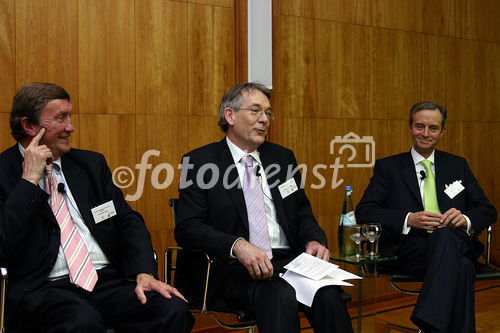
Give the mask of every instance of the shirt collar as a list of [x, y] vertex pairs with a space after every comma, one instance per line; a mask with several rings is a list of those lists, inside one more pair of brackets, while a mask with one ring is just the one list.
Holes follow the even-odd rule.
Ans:
[[[421, 155], [412, 147], [411, 149], [411, 153], [414, 163], [414, 165], [418, 165], [421, 161], [425, 160], [426, 158], [425, 158]], [[432, 165], [434, 165], [435, 155], [435, 150], [433, 150], [433, 151], [429, 157], [427, 159], [428, 160], [430, 161]]]
[[233, 143], [232, 143], [230, 139], [226, 136], [226, 141], [227, 143], [232, 156], [235, 164], [239, 163], [242, 157], [246, 155], [250, 155], [254, 157], [255, 161], [261, 166], [262, 166], [261, 160], [260, 159], [258, 150], [255, 150], [249, 153], [245, 152]]

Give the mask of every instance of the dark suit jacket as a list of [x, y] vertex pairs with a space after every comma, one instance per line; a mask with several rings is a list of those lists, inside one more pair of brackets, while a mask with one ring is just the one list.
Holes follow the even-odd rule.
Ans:
[[[199, 148], [185, 155], [193, 166], [182, 171], [180, 190], [180, 195], [177, 210], [177, 218], [175, 230], [175, 237], [179, 245], [186, 248], [202, 249], [210, 255], [220, 258], [227, 264], [221, 269], [227, 269], [231, 265], [241, 265], [236, 261], [229, 261], [230, 248], [238, 237], [249, 239], [249, 231], [247, 213], [242, 189], [235, 186], [229, 189], [224, 187], [224, 175], [228, 169], [226, 184], [238, 184], [238, 173], [225, 138], [221, 141]], [[276, 211], [278, 221], [284, 232], [293, 251], [298, 254], [305, 251], [305, 247], [308, 241], [317, 240], [327, 245], [327, 240], [324, 232], [317, 223], [312, 213], [311, 207], [303, 189], [300, 189], [301, 177], [299, 171], [293, 175], [299, 189], [285, 198], [281, 197], [278, 187], [293, 176], [286, 174], [289, 168], [295, 169], [297, 165], [293, 151], [275, 144], [264, 142], [258, 149], [263, 166], [265, 170], [272, 164], [278, 168], [271, 169], [266, 173]], [[218, 168], [220, 174], [216, 175], [209, 171], [203, 174], [203, 184], [209, 184], [213, 177], [218, 177], [214, 186], [203, 189], [197, 181], [197, 175], [201, 178], [200, 168], [209, 163]], [[183, 183], [190, 182], [194, 183], [187, 187], [183, 188]], [[218, 280], [223, 283], [223, 278]]]
[[[410, 151], [385, 158], [376, 161], [373, 175], [365, 192], [356, 209], [356, 217], [359, 223], [378, 222], [382, 224], [382, 233], [379, 250], [388, 253], [397, 253], [397, 248], [408, 237], [419, 234], [423, 237], [428, 233], [424, 230], [417, 230], [413, 228], [408, 235], [402, 235], [402, 228], [407, 213], [423, 211], [424, 207], [420, 193], [414, 164]], [[456, 208], [470, 218], [472, 227], [471, 236], [476, 236], [485, 228], [496, 221], [496, 210], [488, 200], [471, 171], [465, 159], [448, 153], [436, 150], [435, 155], [436, 181], [437, 198], [441, 212], [445, 212], [451, 208]], [[452, 199], [444, 191], [446, 186], [457, 180], [461, 180], [465, 189]]]
[[[56, 261], [60, 242], [60, 229], [48, 203], [48, 194], [39, 187], [21, 178], [23, 159], [17, 144], [0, 154], [0, 266], [7, 267], [9, 273], [8, 298], [13, 306], [27, 293], [41, 285], [47, 278]], [[125, 201], [122, 193], [113, 183], [111, 173], [103, 156], [97, 153], [76, 149], [72, 149], [61, 158], [64, 175], [86, 225], [112, 264], [123, 272], [124, 277], [133, 277], [140, 272], [157, 274], [153, 257], [153, 250], [150, 237], [141, 215], [133, 211]], [[96, 225], [91, 213], [91, 209], [110, 200], [114, 203], [117, 215]]]

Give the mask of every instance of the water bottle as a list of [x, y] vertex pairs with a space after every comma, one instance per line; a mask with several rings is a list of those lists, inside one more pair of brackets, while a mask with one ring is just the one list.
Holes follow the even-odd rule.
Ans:
[[349, 256], [355, 254], [354, 244], [350, 239], [347, 231], [347, 227], [352, 225], [356, 225], [356, 221], [354, 212], [354, 208], [351, 195], [352, 191], [351, 186], [345, 186], [345, 195], [342, 208], [342, 211], [339, 224], [338, 235], [339, 252], [341, 256]]

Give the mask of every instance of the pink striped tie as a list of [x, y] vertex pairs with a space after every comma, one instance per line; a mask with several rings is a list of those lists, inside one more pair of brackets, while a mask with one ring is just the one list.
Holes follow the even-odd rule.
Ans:
[[269, 236], [262, 188], [259, 180], [255, 173], [253, 165], [253, 157], [250, 155], [245, 155], [241, 160], [245, 167], [245, 172], [243, 190], [247, 211], [249, 227], [250, 243], [251, 243], [260, 248], [266, 253], [269, 259], [272, 259], [272, 253]]
[[62, 193], [57, 190], [58, 183], [52, 173], [52, 164], [46, 166], [46, 177], [45, 181], [46, 191], [50, 190], [50, 194], [49, 203], [60, 227], [61, 233], [61, 243], [68, 266], [70, 274], [70, 279], [72, 283], [88, 291], [92, 291], [97, 281], [98, 277], [86, 246], [83, 241], [80, 234], [75, 226], [68, 209], [67, 203]]

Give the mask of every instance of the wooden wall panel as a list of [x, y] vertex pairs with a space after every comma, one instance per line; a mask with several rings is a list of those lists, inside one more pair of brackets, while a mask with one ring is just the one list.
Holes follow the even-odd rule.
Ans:
[[[280, 27], [279, 40], [281, 51], [279, 55], [273, 55], [279, 57], [279, 69], [280, 81], [272, 85], [278, 86], [280, 96], [287, 97], [278, 99], [282, 103], [279, 107], [281, 117], [291, 116], [302, 117], [308, 117], [313, 116], [317, 105], [315, 81], [313, 76], [316, 71], [314, 51], [314, 45], [315, 27], [312, 21], [300, 18], [290, 17], [282, 17], [280, 20]], [[286, 104], [287, 108], [280, 108]]]
[[498, 42], [500, 41], [500, 27], [496, 23], [500, 9], [500, 3], [495, 0], [478, 1], [474, 0], [442, 0], [438, 1], [430, 0], [415, 1], [411, 0], [358, 0], [354, 1], [348, 0], [280, 0], [282, 14], [291, 16], [308, 17], [324, 20], [378, 27], [460, 38]]
[[[133, 144], [136, 140], [136, 133], [135, 116], [131, 115], [85, 114], [81, 113], [79, 116], [79, 129], [75, 134], [79, 136], [80, 140], [78, 147], [82, 149], [86, 149], [96, 151], [104, 155], [112, 173], [116, 171], [113, 178], [114, 182], [121, 187], [125, 195], [133, 195], [136, 191], [135, 183], [128, 187], [126, 186], [131, 178], [129, 173], [123, 173], [120, 177], [117, 173], [125, 167], [134, 170], [137, 159], [135, 145]], [[129, 202], [130, 205], [135, 208], [137, 202]]]
[[137, 114], [180, 115], [187, 115], [188, 74], [187, 39], [188, 25], [184, 24], [187, 20], [187, 5], [175, 2], [157, 0], [155, 1], [142, 1], [136, 2], [136, 25], [137, 83], [136, 87], [137, 109]]
[[[138, 203], [139, 210], [151, 218], [150, 227], [157, 230], [164, 229], [165, 225], [165, 216], [166, 212], [170, 221], [171, 216], [170, 211], [166, 211], [168, 199], [178, 196], [177, 191], [177, 186], [180, 175], [180, 171], [178, 168], [182, 155], [187, 152], [188, 133], [187, 128], [187, 117], [145, 116], [137, 116], [136, 123], [137, 128], [136, 147], [137, 163], [140, 163], [148, 151], [156, 150], [155, 156], [152, 152], [147, 161], [152, 167], [147, 170], [144, 182], [144, 193]], [[159, 184], [155, 187], [162, 187], [161, 184], [167, 179], [167, 167], [163, 163], [170, 164], [174, 172], [171, 184], [165, 188], [154, 188], [155, 179]], [[155, 168], [157, 168], [156, 173], [160, 172], [157, 176], [151, 177]], [[168, 229], [171, 230], [174, 223], [168, 225]]]
[[405, 119], [410, 106], [416, 101], [427, 99], [444, 100], [445, 92], [443, 76], [443, 59], [439, 45], [442, 41], [436, 36], [397, 31], [386, 30], [363, 26], [285, 16], [281, 21], [281, 40], [280, 67], [283, 78], [280, 82], [280, 94], [286, 97], [280, 106], [281, 115], [293, 117], [358, 118], [380, 118], [379, 110], [384, 110], [383, 118], [396, 119]]
[[[164, 262], [163, 254], [167, 247], [176, 245], [173, 235], [174, 227], [172, 213], [167, 201], [171, 198], [178, 197], [177, 185], [180, 178], [180, 172], [178, 168], [182, 155], [187, 152], [188, 133], [186, 116], [171, 116], [142, 115], [136, 117], [136, 147], [137, 165], [143, 161], [151, 166], [145, 169], [145, 177], [141, 179], [139, 170], [135, 170], [136, 176], [134, 187], [143, 186], [142, 194], [137, 201], [137, 209], [144, 217], [149, 230], [154, 240], [154, 245], [159, 257], [160, 272], [163, 272]], [[154, 154], [151, 150], [157, 150]]]
[[[236, 40], [237, 38], [235, 28], [235, 8], [215, 8], [213, 14], [214, 22], [213, 41], [211, 47], [213, 51], [213, 95], [212, 102], [215, 110], [215, 114], [219, 115], [219, 104], [224, 93], [232, 86], [237, 83], [235, 79], [236, 67], [235, 52], [236, 46]], [[212, 111], [203, 114], [213, 114]]]
[[233, 19], [234, 11], [230, 8], [213, 7], [188, 4], [188, 20], [190, 24], [188, 28], [188, 100], [188, 114], [193, 115], [217, 115], [220, 99], [229, 86], [234, 83], [234, 59], [232, 60], [234, 48], [234, 38], [233, 31], [234, 23]]
[[498, 19], [500, 12], [500, 2], [496, 0], [484, 0], [480, 1], [474, 0], [456, 0], [457, 4], [457, 8], [461, 9], [462, 16], [459, 23], [461, 28], [458, 29], [461, 33], [459, 37], [476, 40], [494, 42], [498, 44], [500, 41], [500, 26], [498, 23]]
[[235, 0], [172, 0], [170, 1], [189, 3], [193, 3], [198, 4], [215, 6], [228, 7], [233, 7], [233, 1]]
[[500, 85], [500, 44], [487, 43], [456, 39], [444, 39], [441, 44], [445, 70], [443, 78], [443, 82], [446, 92], [445, 104], [450, 111], [450, 119], [454, 120], [471, 121], [500, 121], [500, 101], [499, 97]]
[[81, 108], [85, 113], [124, 114], [135, 114], [135, 63], [134, 0], [112, 0], [108, 1], [90, 0], [83, 0], [78, 2], [78, 20], [79, 82]]
[[187, 152], [212, 142], [219, 141], [225, 136], [224, 134], [218, 125], [219, 116], [190, 116], [188, 122], [188, 133]]
[[[438, 149], [446, 151], [456, 155], [463, 156], [469, 159], [469, 163], [480, 163], [480, 160], [476, 160], [473, 152], [481, 149], [476, 148], [482, 146], [476, 141], [476, 137], [471, 136], [471, 140], [463, 140], [471, 135], [471, 127], [473, 123], [469, 122], [448, 121], [446, 127], [446, 131], [440, 140], [438, 147]], [[450, 110], [449, 114], [456, 110]]]
[[15, 2], [15, 47], [16, 57], [15, 66], [16, 88], [28, 82], [41, 81], [56, 82], [65, 88], [71, 95], [74, 112], [78, 112], [79, 91], [78, 86], [78, 37], [75, 22], [77, 15], [77, 0], [43, 0], [39, 1], [21, 0]]
[[15, 39], [14, 20], [15, 16], [14, 7], [14, 0], [0, 0], [0, 76], [3, 80], [0, 80], [0, 107], [0, 112], [10, 112], [12, 97], [15, 92]]

